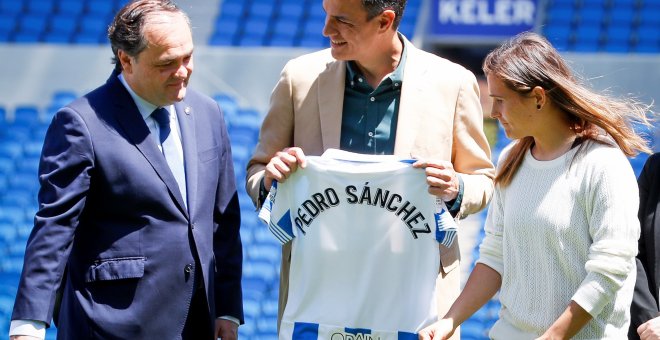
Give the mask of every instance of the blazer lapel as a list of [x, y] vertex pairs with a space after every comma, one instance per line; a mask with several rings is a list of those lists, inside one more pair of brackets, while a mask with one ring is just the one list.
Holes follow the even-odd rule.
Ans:
[[343, 106], [346, 67], [345, 62], [337, 61], [331, 61], [325, 71], [319, 75], [318, 97], [319, 109], [323, 148], [325, 150], [331, 148], [339, 148], [340, 144], [341, 126]]
[[426, 71], [426, 66], [422, 63], [418, 62], [417, 57], [418, 50], [408, 41], [406, 41], [407, 55], [402, 84], [399, 111], [397, 121], [397, 129], [395, 139], [394, 154], [399, 156], [412, 158], [418, 156], [410, 153], [414, 148], [415, 140], [417, 136], [417, 131], [420, 131], [418, 124], [432, 124], [432, 122], [424, 121], [422, 118], [428, 104], [421, 100], [424, 89], [422, 86], [424, 83], [423, 78]]
[[151, 136], [150, 131], [144, 121], [130, 95], [120, 82], [116, 77], [110, 81], [116, 96], [117, 100], [116, 104], [117, 108], [116, 120], [125, 132], [130, 142], [134, 144], [151, 165], [157, 174], [166, 185], [170, 193], [173, 197], [180, 210], [187, 216], [187, 211], [176, 181], [162, 153]]
[[195, 206], [198, 180], [197, 177], [198, 173], [197, 146], [195, 134], [195, 121], [194, 110], [185, 101], [174, 104], [180, 129], [183, 149], [187, 193], [188, 205], [188, 209], [191, 216], [193, 215]]

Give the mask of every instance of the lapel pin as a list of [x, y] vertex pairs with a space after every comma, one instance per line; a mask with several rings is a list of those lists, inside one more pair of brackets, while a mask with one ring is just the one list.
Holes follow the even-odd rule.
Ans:
[[184, 111], [187, 115], [190, 115], [191, 109], [190, 107], [186, 107], [185, 106]]

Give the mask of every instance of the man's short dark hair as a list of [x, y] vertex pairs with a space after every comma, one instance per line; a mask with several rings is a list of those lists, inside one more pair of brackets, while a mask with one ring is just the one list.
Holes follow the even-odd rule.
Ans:
[[190, 28], [190, 22], [188, 17], [172, 0], [136, 0], [128, 3], [117, 13], [108, 29], [108, 37], [110, 41], [113, 53], [113, 60], [116, 72], [121, 72], [122, 68], [121, 63], [118, 59], [118, 50], [123, 50], [129, 55], [135, 57], [146, 48], [148, 43], [143, 34], [143, 29], [147, 18], [152, 14], [160, 12], [180, 13], [184, 16]]
[[367, 20], [370, 20], [377, 16], [386, 10], [390, 10], [394, 11], [395, 15], [395, 19], [393, 23], [393, 28], [397, 29], [400, 23], [406, 4], [406, 0], [362, 0], [363, 7], [367, 12]]

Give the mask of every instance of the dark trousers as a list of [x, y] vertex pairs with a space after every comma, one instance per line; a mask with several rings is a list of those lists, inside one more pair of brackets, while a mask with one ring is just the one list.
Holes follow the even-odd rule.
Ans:
[[[199, 270], [195, 270], [195, 275], [194, 279], [195, 289], [193, 293], [192, 299], [185, 325], [182, 334], [182, 340], [199, 340], [214, 339], [215, 324], [214, 320], [211, 320], [209, 313], [209, 309], [206, 298], [203, 281], [200, 276]], [[200, 268], [198, 264], [196, 268]]]

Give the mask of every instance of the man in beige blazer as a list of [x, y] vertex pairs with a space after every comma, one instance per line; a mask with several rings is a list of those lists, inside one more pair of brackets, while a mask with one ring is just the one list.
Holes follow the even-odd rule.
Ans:
[[[344, 112], [349, 62], [360, 76], [359, 81], [365, 80], [376, 90], [392, 73], [403, 72], [402, 81], [393, 85], [400, 88], [396, 95], [398, 110], [392, 132], [393, 154], [419, 160], [415, 166], [426, 168], [429, 192], [456, 206], [452, 213], [461, 218], [484, 209], [492, 195], [494, 170], [490, 157], [490, 149], [483, 131], [483, 119], [476, 77], [463, 67], [414, 47], [397, 29], [406, 2], [399, 0], [381, 1], [380, 5], [364, 0], [324, 0], [323, 5], [327, 16], [323, 34], [331, 39], [331, 48], [299, 57], [288, 62], [283, 70], [279, 81], [272, 92], [270, 108], [261, 128], [259, 142], [247, 168], [247, 190], [257, 207], [261, 205], [274, 180], [282, 182], [299, 166], [305, 166], [305, 155], [321, 155], [327, 148], [341, 148], [342, 116], [353, 112]], [[459, 254], [458, 245], [455, 241], [450, 248], [440, 247], [442, 265], [437, 280], [439, 316], [444, 315], [460, 291]], [[280, 319], [287, 299], [290, 245], [283, 246], [280, 286]]]

